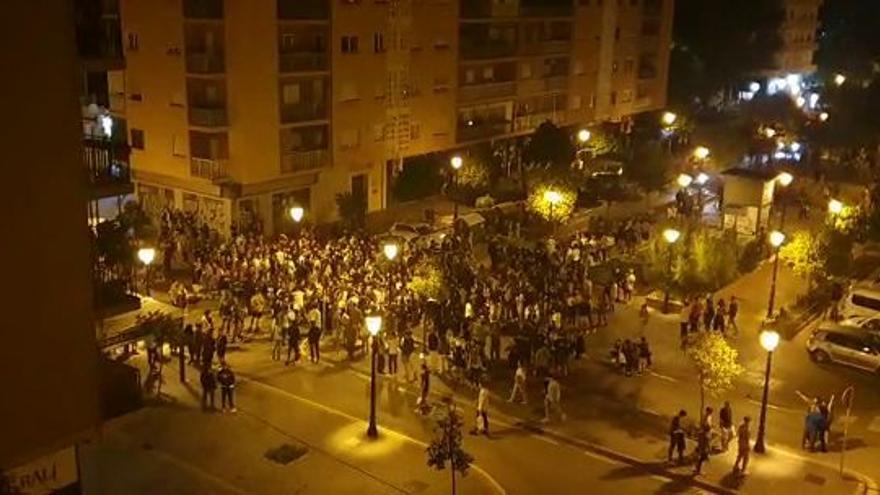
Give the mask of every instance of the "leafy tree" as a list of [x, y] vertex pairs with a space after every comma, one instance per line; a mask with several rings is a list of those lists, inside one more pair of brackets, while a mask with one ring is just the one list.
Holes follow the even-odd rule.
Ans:
[[[181, 326], [181, 321], [162, 311], [157, 310], [144, 314], [137, 315], [137, 323], [141, 328], [145, 334], [155, 339], [161, 352], [163, 345], [167, 343], [178, 348], [184, 344], [183, 339], [184, 339]], [[164, 366], [164, 359], [160, 357], [158, 374], [160, 378], [157, 382], [157, 395], [161, 395], [162, 373]]]
[[653, 141], [642, 145], [636, 149], [633, 159], [624, 169], [624, 176], [629, 180], [637, 184], [640, 189], [646, 193], [662, 190], [668, 182], [668, 176], [671, 165], [669, 155], [664, 152], [658, 141]]
[[564, 169], [569, 169], [575, 155], [575, 148], [567, 132], [548, 121], [541, 124], [535, 131], [528, 142], [523, 153], [524, 160], [533, 166], [539, 166], [547, 168]]
[[440, 192], [444, 182], [441, 173], [443, 162], [438, 155], [422, 155], [405, 160], [403, 168], [394, 180], [393, 191], [394, 197], [399, 201], [408, 201], [423, 198]]
[[738, 352], [725, 339], [719, 332], [700, 332], [690, 335], [686, 353], [697, 373], [700, 386], [700, 413], [705, 409], [705, 398], [707, 393], [713, 397], [717, 397], [732, 388], [733, 380], [745, 370], [738, 362]]
[[599, 157], [610, 154], [615, 153], [620, 151], [620, 141], [610, 128], [603, 126], [597, 126], [590, 129], [591, 134], [589, 140], [581, 146], [591, 157]]
[[676, 81], [669, 89], [672, 102], [689, 105], [696, 98], [706, 102], [720, 92], [724, 92], [732, 85], [773, 66], [773, 54], [781, 44], [779, 29], [785, 12], [781, 0], [679, 0], [676, 4], [674, 24], [675, 28], [670, 81]]
[[344, 192], [336, 195], [336, 201], [338, 212], [344, 223], [347, 227], [353, 229], [362, 228], [365, 224], [366, 211], [367, 209], [366, 198], [359, 194], [353, 194], [350, 192]]
[[427, 260], [423, 260], [415, 267], [413, 276], [407, 286], [415, 295], [423, 300], [442, 300], [446, 294], [447, 286], [445, 279], [442, 272], [435, 262]]
[[131, 231], [135, 239], [140, 240], [154, 240], [158, 232], [152, 221], [140, 203], [136, 201], [129, 201], [124, 204], [122, 213], [118, 217], [121, 226], [127, 231]]
[[819, 237], [808, 231], [799, 231], [794, 234], [790, 240], [781, 247], [779, 253], [780, 259], [791, 267], [795, 274], [803, 278], [807, 279], [811, 287], [815, 277], [823, 272], [823, 264], [821, 258], [821, 243]]
[[[550, 182], [541, 184], [533, 188], [528, 197], [527, 205], [530, 210], [550, 222], [563, 222], [567, 220], [573, 212], [577, 198], [577, 192], [567, 184], [559, 181], [554, 183]], [[559, 200], [554, 204], [551, 203], [551, 198], [555, 198]]]
[[462, 432], [463, 422], [461, 417], [455, 409], [455, 405], [451, 399], [446, 399], [447, 407], [446, 414], [437, 421], [434, 431], [434, 436], [427, 449], [427, 466], [440, 470], [446, 469], [447, 462], [450, 466], [452, 494], [456, 494], [456, 472], [460, 473], [465, 477], [474, 458], [462, 448]]

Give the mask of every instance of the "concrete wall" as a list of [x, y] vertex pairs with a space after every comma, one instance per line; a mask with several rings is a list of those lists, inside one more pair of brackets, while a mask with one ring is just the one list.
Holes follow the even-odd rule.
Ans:
[[0, 401], [0, 469], [13, 466], [73, 443], [99, 422], [97, 353], [92, 322], [88, 229], [86, 225], [87, 177], [81, 154], [81, 128], [78, 101], [80, 79], [74, 37], [73, 1], [49, 0], [37, 2], [8, 2], [0, 19], [0, 31], [9, 43], [0, 53], [0, 67], [14, 68], [15, 75], [0, 82], [0, 107], [12, 118], [0, 134], [6, 185], [2, 200], [0, 263], [4, 289], [0, 301], [3, 317], [0, 351], [0, 376], [3, 382], [3, 397]]

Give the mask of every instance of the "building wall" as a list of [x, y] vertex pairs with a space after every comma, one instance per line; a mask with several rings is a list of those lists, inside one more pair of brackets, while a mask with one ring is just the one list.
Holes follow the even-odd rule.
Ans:
[[783, 24], [780, 31], [780, 35], [783, 43], [775, 58], [777, 75], [796, 74], [804, 74], [814, 72], [816, 67], [813, 61], [814, 53], [818, 47], [819, 11], [823, 0], [787, 0], [783, 3], [785, 8]]
[[[353, 178], [365, 176], [369, 210], [385, 207], [389, 169], [405, 156], [450, 151], [472, 143], [527, 134], [548, 118], [561, 125], [578, 126], [601, 120], [621, 121], [633, 113], [662, 108], [665, 102], [673, 0], [539, 2], [524, 0], [496, 3], [489, 0], [399, 0], [395, 2], [294, 0], [160, 0], [156, 3], [124, 0], [123, 19], [126, 34], [136, 33], [141, 49], [128, 53], [129, 127], [145, 131], [146, 149], [133, 152], [135, 178], [147, 194], [167, 195], [173, 205], [219, 203], [229, 224], [245, 210], [257, 212], [268, 234], [289, 227], [282, 211], [292, 204], [303, 204], [311, 221], [328, 221], [336, 217], [335, 195], [352, 189]], [[224, 69], [202, 74], [187, 73], [187, 56], [205, 50], [204, 31], [211, 31]], [[218, 96], [208, 113], [222, 113], [222, 122], [193, 122], [193, 106], [200, 105], [212, 83]], [[205, 20], [182, 14], [191, 4], [222, 6], [222, 16]], [[649, 77], [641, 77], [640, 60], [648, 53], [654, 68]], [[499, 28], [513, 45], [493, 52]], [[395, 25], [388, 12], [397, 5], [402, 9]], [[656, 26], [645, 36], [645, 24], [650, 21]], [[130, 101], [133, 93], [140, 91], [141, 102]], [[183, 99], [183, 108], [168, 103]], [[401, 96], [393, 99], [395, 82]], [[393, 42], [399, 32], [404, 42]]]
[[6, 39], [15, 40], [15, 48], [0, 52], [0, 65], [15, 68], [15, 77], [4, 79], [0, 93], [0, 106], [15, 117], [15, 125], [7, 126], [0, 135], [6, 167], [8, 189], [3, 196], [2, 230], [10, 234], [0, 249], [0, 267], [7, 289], [2, 297], [4, 345], [0, 348], [0, 373], [4, 378], [4, 398], [0, 413], [0, 471], [72, 444], [86, 435], [99, 423], [98, 378], [98, 354], [94, 343], [88, 231], [86, 227], [87, 177], [82, 159], [82, 132], [79, 102], [81, 74], [75, 51], [73, 2], [56, 0], [39, 2], [13, 2], [5, 6], [0, 27]]

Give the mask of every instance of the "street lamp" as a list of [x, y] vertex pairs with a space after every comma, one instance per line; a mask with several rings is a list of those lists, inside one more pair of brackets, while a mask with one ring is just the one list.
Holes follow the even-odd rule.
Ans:
[[779, 259], [779, 251], [781, 246], [785, 241], [786, 237], [784, 233], [780, 231], [774, 231], [769, 234], [769, 241], [774, 249], [774, 261], [771, 286], [768, 305], [767, 318], [772, 316], [774, 308], [778, 269]]
[[[543, 198], [549, 205], [549, 217], [552, 224], [554, 221], [554, 210], [556, 205], [562, 201], [562, 195], [558, 191], [554, 190], [548, 190], [544, 192]], [[554, 227], [555, 229], [555, 222]]]
[[367, 431], [367, 437], [374, 438], [378, 436], [378, 432], [376, 422], [376, 370], [378, 345], [376, 338], [382, 326], [382, 317], [378, 315], [373, 315], [365, 317], [365, 323], [368, 331], [371, 337], [371, 375], [370, 398], [370, 408], [369, 423]]
[[664, 239], [668, 244], [667, 276], [667, 282], [664, 295], [664, 307], [663, 309], [664, 313], [668, 313], [669, 307], [670, 291], [670, 287], [672, 283], [672, 272], [673, 250], [673, 245], [676, 243], [680, 236], [680, 232], [674, 228], [671, 228], [664, 230], [663, 235]]
[[819, 114], [819, 118], [820, 122], [824, 122], [828, 120], [829, 116], [830, 115], [826, 112], [822, 112]]
[[[453, 170], [453, 188], [457, 190], [458, 180], [458, 171], [462, 168], [463, 164], [463, 160], [461, 156], [455, 154], [450, 160], [450, 165]], [[458, 203], [453, 199], [454, 208], [453, 217], [454, 220], [457, 220], [459, 215], [458, 212]]]
[[383, 253], [388, 261], [393, 261], [396, 257], [399, 251], [399, 247], [398, 247], [397, 243], [392, 242], [388, 242], [383, 245]]
[[781, 186], [786, 187], [792, 183], [794, 179], [793, 175], [787, 172], [782, 172], [777, 176], [777, 180]]
[[839, 87], [843, 85], [844, 84], [846, 80], [846, 76], [845, 75], [839, 73], [834, 76], [834, 84]]
[[678, 117], [675, 113], [667, 111], [663, 114], [661, 118], [661, 122], [666, 126], [672, 126], [676, 121]]
[[703, 146], [699, 146], [694, 149], [693, 155], [697, 160], [702, 161], [706, 159], [710, 155], [710, 151], [707, 147]]
[[578, 141], [582, 144], [584, 144], [589, 141], [590, 137], [591, 139], [591, 134], [589, 130], [585, 129], [582, 129], [578, 132], [577, 137]]
[[840, 201], [835, 199], [831, 199], [828, 203], [828, 211], [833, 215], [837, 215], [841, 214], [844, 208], [844, 204]]
[[677, 182], [680, 187], [684, 189], [690, 186], [693, 181], [693, 177], [691, 175], [682, 173], [677, 178]]
[[294, 206], [289, 209], [289, 215], [292, 220], [296, 223], [300, 223], [304, 216], [304, 208], [300, 206]]
[[776, 136], [777, 132], [774, 128], [770, 127], [766, 127], [764, 130], [764, 134], [768, 139], [772, 139]]
[[703, 172], [700, 172], [697, 176], [695, 180], [696, 183], [701, 186], [706, 184], [710, 178], [709, 175]]
[[777, 347], [781, 338], [775, 330], [763, 330], [760, 335], [760, 345], [767, 351], [767, 355], [762, 399], [759, 425], [756, 442], [753, 449], [757, 453], [764, 453], [766, 449], [765, 446], [765, 439], [766, 419], [769, 391], [769, 383], [773, 350], [774, 351]]
[[[775, 178], [781, 187], [786, 188], [792, 183], [794, 179], [793, 175], [787, 172], [782, 172]], [[782, 209], [780, 219], [780, 230], [784, 229], [787, 209], [787, 197], [784, 195], [779, 199], [782, 204]]]
[[156, 251], [154, 248], [146, 247], [144, 248], [140, 248], [136, 253], [139, 260], [144, 266], [144, 282], [147, 295], [149, 295], [150, 289], [149, 277], [150, 273], [150, 266], [155, 259]]

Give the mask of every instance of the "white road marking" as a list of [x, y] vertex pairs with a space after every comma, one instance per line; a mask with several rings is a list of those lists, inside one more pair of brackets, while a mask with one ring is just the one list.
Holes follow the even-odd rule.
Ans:
[[674, 383], [678, 382], [680, 380], [675, 379], [675, 378], [660, 374], [653, 371], [650, 371], [650, 375], [655, 377], [659, 379]]

